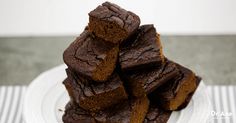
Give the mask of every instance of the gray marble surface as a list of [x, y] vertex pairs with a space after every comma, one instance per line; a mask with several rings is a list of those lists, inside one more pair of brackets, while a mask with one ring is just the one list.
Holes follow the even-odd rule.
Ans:
[[[163, 36], [161, 37], [165, 55], [170, 59], [175, 61], [190, 68], [203, 78], [204, 82], [211, 85], [215, 84], [220, 85], [236, 85], [236, 35], [229, 36]], [[20, 37], [0, 38], [0, 85], [27, 85], [36, 77], [42, 72], [54, 67], [63, 63], [62, 54], [65, 48], [74, 40], [75, 36], [68, 36], [66, 37]]]

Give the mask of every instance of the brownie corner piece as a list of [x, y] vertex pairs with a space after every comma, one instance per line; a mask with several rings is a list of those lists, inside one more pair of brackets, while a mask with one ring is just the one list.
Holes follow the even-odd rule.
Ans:
[[128, 96], [123, 85], [123, 83], [120, 78], [118, 74], [114, 73], [111, 76], [106, 82], [100, 83], [95, 83], [92, 81], [82, 77], [78, 76], [76, 76], [73, 72], [68, 69], [67, 70], [68, 80], [64, 82], [64, 84], [69, 94], [69, 95], [74, 102], [84, 109], [95, 112], [99, 110], [101, 110], [118, 103], [128, 98]]
[[106, 81], [112, 73], [114, 71], [117, 59], [118, 58], [119, 46], [106, 42], [101, 39], [94, 36], [93, 34], [86, 30], [84, 30], [84, 32], [73, 42], [70, 45], [64, 52], [63, 55], [63, 59], [67, 66], [75, 71], [76, 73], [98, 82]]
[[197, 84], [199, 80], [196, 76], [191, 70], [176, 63], [177, 66], [180, 72], [178, 76], [161, 86], [152, 93], [150, 95], [150, 100], [153, 100], [159, 103], [162, 108], [166, 110], [172, 110], [170, 111], [177, 110], [181, 109], [185, 107], [186, 107], [197, 87]]
[[127, 38], [136, 30], [137, 30], [140, 24], [140, 18], [135, 14], [129, 11], [127, 11], [115, 4], [108, 2], [106, 2], [101, 5], [100, 5], [95, 9], [89, 13], [89, 30], [94, 33], [95, 33], [95, 35], [107, 41], [114, 43], [120, 43]]
[[155, 66], [159, 66], [163, 64], [164, 60], [164, 56], [163, 54], [162, 47], [160, 39], [160, 36], [156, 31], [155, 27], [151, 24], [149, 25], [144, 25], [140, 26], [137, 32], [137, 34], [131, 38], [129, 38], [122, 46], [121, 44], [119, 55], [119, 61], [121, 68], [123, 71], [134, 70], [142, 68], [146, 68]]

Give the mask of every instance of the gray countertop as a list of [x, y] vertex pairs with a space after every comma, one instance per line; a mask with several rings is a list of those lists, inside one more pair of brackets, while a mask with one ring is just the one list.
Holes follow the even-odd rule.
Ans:
[[[236, 35], [229, 36], [163, 36], [161, 37], [164, 50], [164, 54], [170, 59], [175, 61], [190, 68], [203, 78], [203, 79], [206, 84], [229, 85], [236, 85]], [[69, 36], [65, 37], [20, 37], [0, 38], [0, 85], [26, 85], [30, 83], [34, 78], [42, 72], [54, 67], [63, 63], [62, 54], [65, 48], [74, 40], [75, 36]]]

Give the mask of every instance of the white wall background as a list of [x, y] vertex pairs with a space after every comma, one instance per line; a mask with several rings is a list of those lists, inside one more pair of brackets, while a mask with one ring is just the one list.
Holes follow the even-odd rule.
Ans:
[[[142, 24], [149, 23], [154, 23], [158, 31], [162, 34], [212, 34], [236, 34], [236, 0], [109, 0], [118, 4], [124, 8], [132, 11], [138, 14], [142, 20]], [[88, 17], [87, 13], [105, 0], [0, 0], [0, 36], [36, 36], [59, 35], [75, 35], [80, 33], [84, 28], [88, 21]]]

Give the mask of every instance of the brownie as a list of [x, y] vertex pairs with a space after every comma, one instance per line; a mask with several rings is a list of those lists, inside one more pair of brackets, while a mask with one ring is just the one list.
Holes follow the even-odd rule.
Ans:
[[178, 110], [179, 107], [181, 107], [181, 105], [185, 103], [186, 99], [187, 101], [189, 96], [190, 97], [192, 93], [196, 90], [197, 86], [196, 82], [197, 80], [195, 74], [190, 70], [178, 64], [176, 64], [180, 72], [179, 71], [179, 75], [167, 82], [163, 85], [150, 94], [150, 99], [154, 100], [158, 105], [159, 103], [161, 107], [166, 110]]
[[100, 112], [92, 113], [90, 112], [85, 110], [78, 106], [72, 104], [67, 104], [66, 108], [65, 113], [63, 116], [63, 122], [66, 123], [96, 123], [94, 122], [99, 123], [143, 123], [145, 117], [148, 110], [149, 102], [149, 101], [146, 96], [141, 98], [133, 99], [124, 101], [107, 109], [99, 111]]
[[156, 89], [158, 87], [165, 83], [169, 80], [173, 78], [177, 75], [179, 74], [179, 70], [177, 69], [176, 64], [171, 61], [167, 60], [166, 61], [162, 66], [153, 68], [151, 69], [136, 71], [130, 72], [125, 74], [124, 77], [126, 79], [126, 83], [130, 91], [131, 95], [135, 96], [136, 97], [142, 96], [150, 93]]
[[138, 30], [136, 35], [131, 38], [123, 44], [121, 46], [119, 54], [119, 62], [123, 71], [128, 70], [132, 70], [142, 68], [146, 68], [154, 66], [160, 66], [164, 61], [164, 56], [162, 51], [162, 47], [160, 39], [160, 35], [156, 33], [156, 30], [154, 26], [152, 25], [142, 25]]
[[117, 44], [115, 43], [120, 43], [130, 36], [132, 34], [137, 30], [140, 24], [140, 20], [138, 16], [135, 14], [129, 11], [127, 11], [123, 9], [117, 5], [109, 2], [106, 2], [101, 5], [100, 5], [95, 9], [89, 13], [89, 30], [95, 34], [97, 36], [105, 40]]
[[68, 69], [66, 71], [68, 76], [66, 80], [63, 82], [69, 94], [69, 95], [74, 102], [79, 105], [84, 109], [96, 112], [96, 111], [104, 109], [110, 106], [118, 103], [128, 98], [128, 97], [124, 88], [123, 83], [120, 79], [119, 75], [118, 74], [114, 72], [109, 79], [105, 82], [101, 83], [97, 83], [91, 82], [91, 80], [78, 76], [75, 75], [73, 71], [72, 71]]
[[144, 123], [167, 123], [168, 120], [172, 112], [173, 111], [166, 111], [160, 108], [156, 105], [152, 103], [149, 105], [149, 108], [148, 113], [147, 113], [145, 118]]
[[91, 116], [89, 112], [80, 107], [75, 105], [73, 102], [70, 102], [66, 105], [64, 115], [63, 114], [62, 119], [63, 123], [96, 123], [95, 119]]
[[64, 51], [63, 57], [64, 61], [67, 65], [70, 68], [77, 72], [76, 73], [86, 77], [86, 78], [91, 79], [97, 82], [102, 82], [107, 80], [112, 73], [114, 71], [118, 55], [119, 49], [119, 47], [114, 45], [110, 43], [104, 42], [103, 40], [96, 37], [92, 34], [86, 30]]

